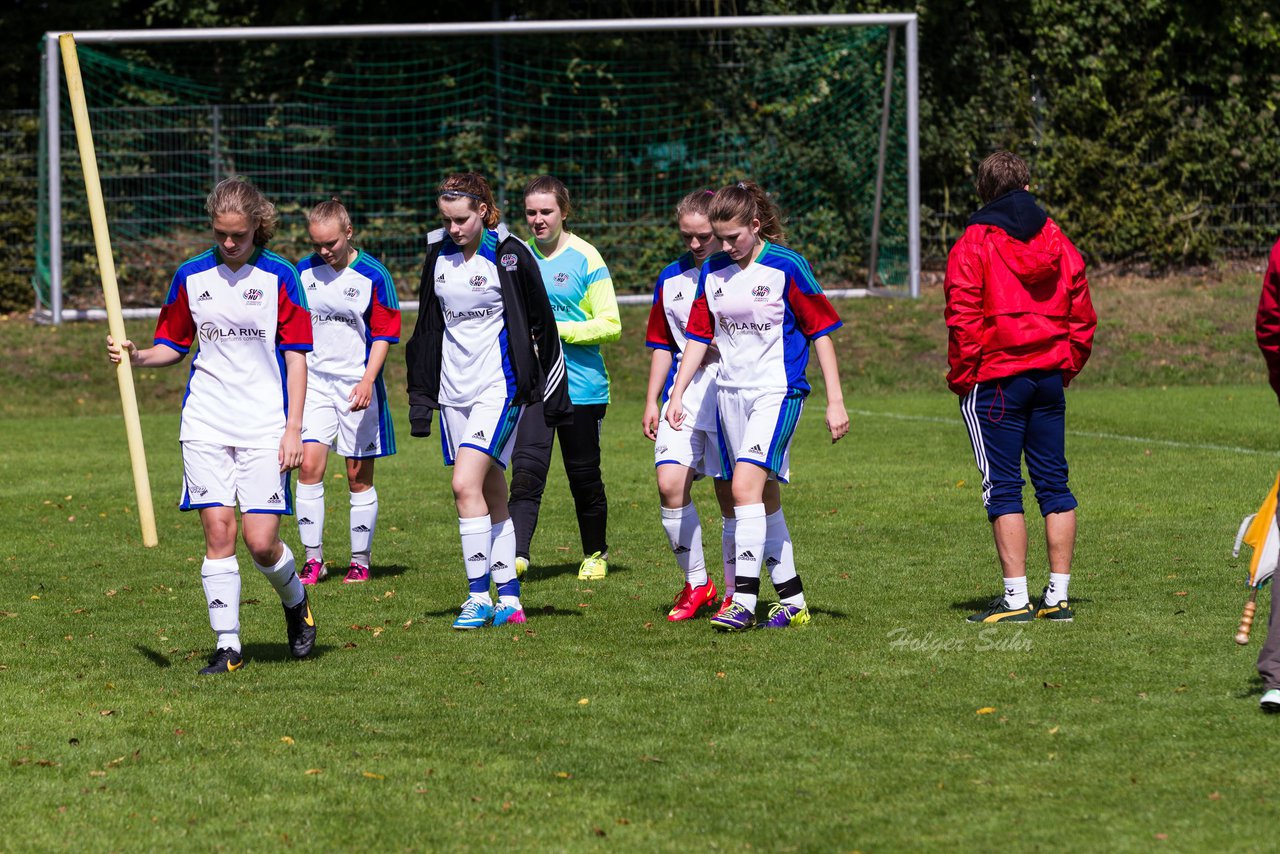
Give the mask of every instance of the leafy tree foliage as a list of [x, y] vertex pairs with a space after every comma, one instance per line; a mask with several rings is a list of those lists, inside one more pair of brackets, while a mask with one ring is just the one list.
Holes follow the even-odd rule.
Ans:
[[[917, 0], [920, 24], [922, 171], [928, 256], [940, 257], [977, 204], [971, 176], [980, 158], [997, 147], [1011, 147], [1033, 163], [1033, 189], [1086, 253], [1097, 258], [1171, 265], [1205, 262], [1227, 251], [1259, 251], [1280, 231], [1280, 137], [1274, 128], [1280, 98], [1280, 9], [1271, 0], [1035, 0], [1013, 4], [965, 0]], [[46, 29], [326, 24], [528, 18], [766, 14], [903, 11], [889, 0], [491, 0], [474, 8], [453, 3], [355, 0], [336, 5], [287, 0], [265, 6], [252, 0], [10, 0], [0, 22], [19, 49], [0, 57], [0, 108], [35, 108], [39, 94], [38, 42]], [[211, 48], [250, 99], [272, 100], [273, 93], [254, 91], [254, 63], [291, 63], [304, 76], [310, 66], [286, 44], [247, 57], [243, 46], [228, 42]], [[649, 41], [646, 50], [662, 50], [661, 41]]]

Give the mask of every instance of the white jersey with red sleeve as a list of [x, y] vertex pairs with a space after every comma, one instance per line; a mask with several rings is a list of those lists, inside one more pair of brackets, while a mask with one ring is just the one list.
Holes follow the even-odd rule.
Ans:
[[309, 351], [312, 347], [311, 322], [293, 265], [271, 251], [261, 248], [235, 272], [223, 265], [216, 247], [182, 263], [174, 275], [157, 324], [155, 344], [168, 346], [185, 355], [198, 339], [199, 345], [193, 358], [182, 410], [180, 441], [206, 441], [240, 448], [276, 448], [283, 434], [288, 404], [283, 350]]
[[722, 389], [799, 391], [806, 396], [811, 389], [805, 376], [810, 341], [831, 333], [843, 324], [817, 282], [806, 259], [789, 249], [767, 241], [757, 258], [744, 269], [723, 252], [713, 255], [703, 266], [696, 299], [686, 327], [687, 338], [717, 344], [722, 358], [716, 384]]
[[[688, 340], [685, 330], [697, 291], [699, 270], [690, 253], [686, 253], [663, 269], [656, 283], [646, 334], [646, 347], [672, 351], [673, 361], [662, 391], [663, 403], [668, 398]], [[694, 428], [707, 431], [716, 430], [716, 379], [719, 359], [718, 352], [713, 348], [694, 375], [682, 398], [687, 422]]]
[[363, 377], [372, 343], [381, 340], [394, 344], [399, 342], [401, 323], [398, 299], [390, 273], [376, 258], [360, 250], [355, 260], [337, 272], [317, 255], [312, 254], [298, 264], [299, 278], [311, 316], [314, 348], [308, 355], [308, 370], [332, 379], [338, 385], [355, 385]]

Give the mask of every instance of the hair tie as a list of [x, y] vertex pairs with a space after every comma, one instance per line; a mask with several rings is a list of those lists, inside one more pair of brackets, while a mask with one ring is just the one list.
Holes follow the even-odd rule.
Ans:
[[438, 195], [439, 199], [448, 196], [456, 196], [465, 197], [482, 203], [485, 201], [480, 196], [467, 192], [459, 190], [449, 189], [451, 190], [442, 190]]
[[747, 190], [747, 188], [744, 182], [740, 181], [736, 184], [737, 189]]

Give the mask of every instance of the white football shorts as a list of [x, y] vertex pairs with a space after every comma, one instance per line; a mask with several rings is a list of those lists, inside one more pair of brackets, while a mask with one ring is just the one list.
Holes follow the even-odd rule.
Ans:
[[721, 453], [729, 460], [757, 465], [769, 471], [770, 477], [784, 483], [789, 481], [790, 446], [803, 407], [804, 397], [800, 392], [741, 390], [720, 388], [717, 393]]
[[513, 404], [504, 398], [478, 401], [467, 406], [443, 405], [440, 410], [441, 442], [445, 465], [453, 465], [459, 449], [463, 447], [473, 448], [489, 455], [505, 470], [514, 448], [517, 429], [523, 410], [522, 406]]
[[687, 420], [678, 431], [671, 427], [665, 419], [666, 407], [664, 403], [661, 413], [655, 443], [655, 467], [668, 464], [680, 465], [695, 470], [695, 479], [705, 476], [726, 479], [732, 478], [732, 460], [723, 455], [717, 432], [713, 430], [701, 430], [695, 427]]
[[184, 484], [178, 507], [183, 511], [216, 506], [239, 507], [242, 513], [293, 514], [290, 473], [280, 471], [278, 448], [238, 448], [205, 441], [185, 441], [181, 443], [184, 469]]
[[395, 453], [394, 433], [384, 386], [380, 379], [374, 383], [372, 398], [368, 407], [352, 413], [348, 397], [354, 385], [346, 381], [336, 381], [316, 373], [310, 373], [303, 417], [302, 441], [327, 444], [336, 453], [344, 457], [356, 459], [387, 456]]

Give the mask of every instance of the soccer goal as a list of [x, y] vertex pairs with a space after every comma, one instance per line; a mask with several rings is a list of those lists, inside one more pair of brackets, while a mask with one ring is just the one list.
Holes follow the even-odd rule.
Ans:
[[[282, 209], [284, 223], [272, 247], [294, 257], [307, 251], [304, 211], [335, 194], [351, 207], [360, 243], [384, 259], [406, 296], [415, 290], [425, 234], [437, 225], [434, 186], [449, 172], [474, 169], [490, 177], [512, 230], [524, 234], [521, 188], [531, 177], [548, 171], [567, 182], [577, 209], [570, 223], [606, 257], [620, 293], [647, 293], [657, 272], [682, 250], [673, 225], [673, 205], [691, 189], [753, 178], [775, 197], [788, 219], [788, 242], [812, 261], [823, 287], [916, 296], [920, 284], [916, 15], [890, 14], [505, 22], [429, 25], [76, 32], [122, 294], [126, 307], [157, 306], [175, 265], [209, 240], [203, 198], [216, 181], [232, 173], [248, 176]], [[54, 322], [99, 302], [91, 230], [57, 57], [56, 34], [50, 33], [44, 72], [41, 191], [37, 245], [37, 301]]]

